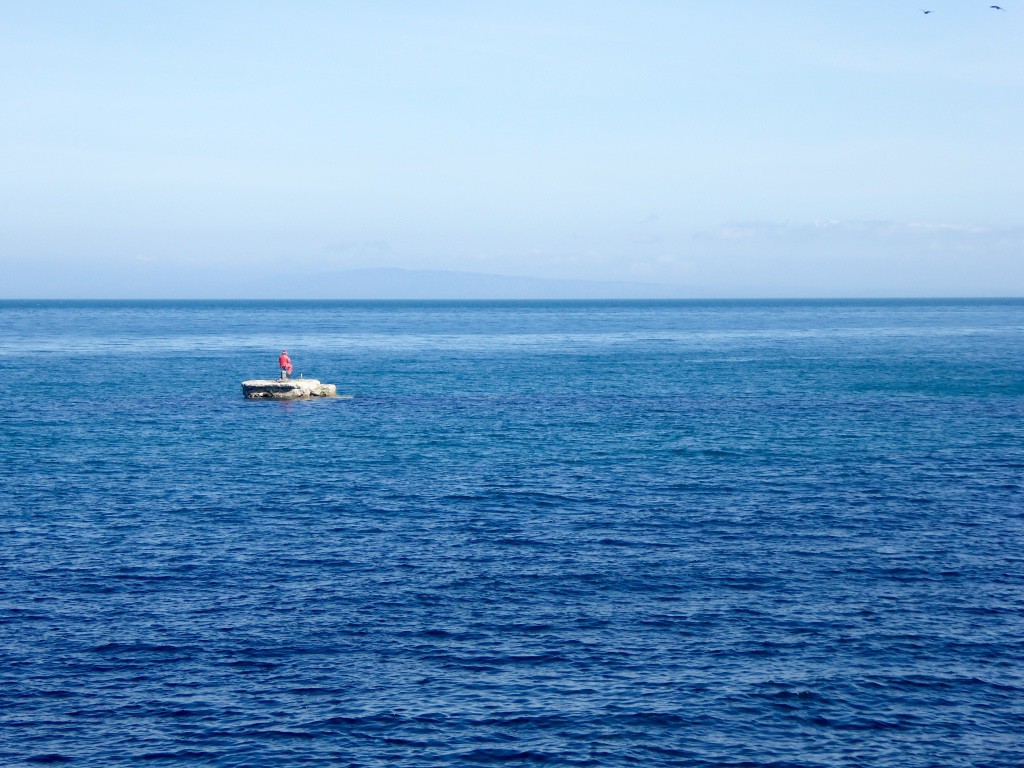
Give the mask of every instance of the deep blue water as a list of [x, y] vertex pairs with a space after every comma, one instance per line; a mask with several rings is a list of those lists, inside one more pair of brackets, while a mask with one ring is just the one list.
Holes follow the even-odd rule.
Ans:
[[[504, 765], [625, 766], [1018, 766], [1024, 763], [1024, 300], [905, 302], [339, 303], [0, 303], [0, 765], [67, 762], [84, 766], [393, 766]], [[288, 403], [244, 400], [242, 379], [275, 376], [279, 349], [288, 348], [298, 373], [334, 383], [353, 399]]]

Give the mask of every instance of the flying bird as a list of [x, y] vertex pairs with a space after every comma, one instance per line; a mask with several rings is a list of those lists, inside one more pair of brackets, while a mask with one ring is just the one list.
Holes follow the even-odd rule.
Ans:
[[993, 9], [1004, 11], [1006, 10], [1000, 6], [996, 5], [991, 5], [990, 8]]
[[932, 13], [932, 10], [926, 10], [922, 9], [922, 13], [926, 15]]

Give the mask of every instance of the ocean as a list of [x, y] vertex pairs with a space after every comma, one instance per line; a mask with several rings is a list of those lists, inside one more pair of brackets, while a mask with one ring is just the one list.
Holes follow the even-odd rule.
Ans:
[[[1024, 764], [1024, 300], [940, 301], [370, 302], [0, 302], [0, 764], [95, 766], [802, 766], [1019, 766]], [[302, 376], [333, 383], [352, 399], [275, 402], [243, 399], [243, 379], [275, 377], [282, 348]]]

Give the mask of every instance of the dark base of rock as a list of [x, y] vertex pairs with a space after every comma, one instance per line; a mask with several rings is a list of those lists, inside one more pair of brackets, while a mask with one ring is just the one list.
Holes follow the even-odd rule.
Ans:
[[242, 383], [243, 394], [247, 398], [266, 398], [284, 400], [304, 399], [318, 397], [337, 397], [336, 384], [324, 384], [315, 379], [291, 379], [287, 380], [271, 379], [269, 380], [249, 380]]

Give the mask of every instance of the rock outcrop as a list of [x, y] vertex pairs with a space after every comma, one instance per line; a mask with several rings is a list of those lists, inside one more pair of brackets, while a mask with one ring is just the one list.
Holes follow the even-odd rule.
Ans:
[[265, 380], [250, 380], [242, 382], [243, 395], [247, 398], [265, 398], [285, 400], [302, 399], [317, 397], [337, 397], [336, 384], [324, 384], [315, 379], [267, 379]]

